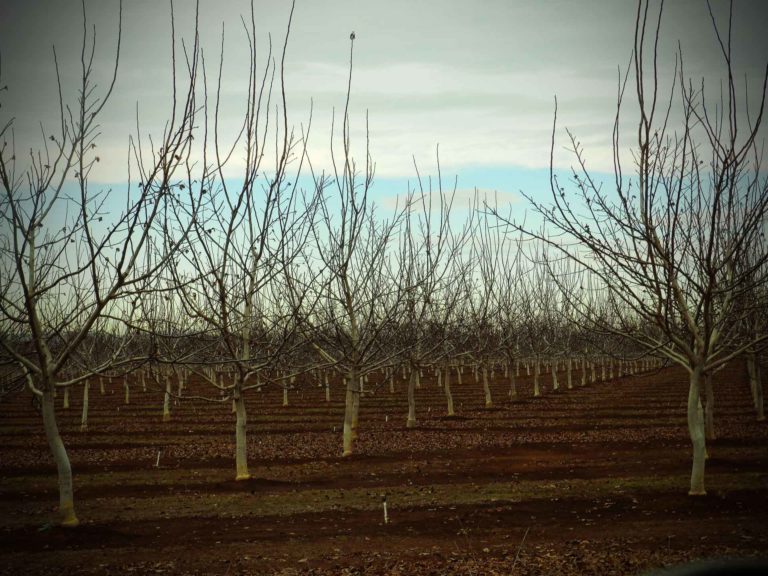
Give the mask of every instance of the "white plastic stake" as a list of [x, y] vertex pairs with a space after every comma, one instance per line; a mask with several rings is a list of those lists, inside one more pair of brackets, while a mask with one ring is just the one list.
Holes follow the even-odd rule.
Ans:
[[386, 495], [383, 495], [382, 498], [383, 507], [384, 519], [384, 524], [388, 524], [388, 517], [387, 502]]
[[162, 451], [158, 451], [157, 456], [155, 467], [158, 468], [159, 468], [160, 459]]

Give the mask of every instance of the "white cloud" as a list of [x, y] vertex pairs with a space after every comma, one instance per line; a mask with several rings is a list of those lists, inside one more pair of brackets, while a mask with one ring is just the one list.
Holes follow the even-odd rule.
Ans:
[[[554, 165], [567, 168], [575, 160], [566, 151], [565, 127], [570, 127], [584, 146], [591, 169], [610, 172], [614, 163], [611, 144], [618, 66], [627, 66], [635, 8], [630, 3], [557, 1], [540, 3], [491, 0], [481, 3], [394, 0], [386, 4], [363, 1], [331, 0], [321, 3], [302, 2], [297, 6], [286, 61], [286, 88], [291, 121], [296, 128], [307, 122], [311, 98], [314, 102], [313, 134], [308, 147], [316, 168], [330, 168], [330, 120], [335, 107], [338, 128], [347, 85], [350, 31], [356, 31], [351, 107], [351, 134], [355, 158], [365, 162], [365, 110], [369, 111], [371, 150], [379, 178], [413, 176], [413, 156], [420, 162], [432, 159], [438, 143], [445, 172], [472, 166], [513, 165], [537, 169], [549, 165], [554, 94], [559, 98], [559, 117]], [[80, 14], [78, 2], [68, 0], [44, 9], [42, 0], [0, 6], [0, 47], [3, 51], [3, 81], [11, 87], [3, 97], [3, 111], [15, 115], [18, 150], [39, 145], [39, 120], [56, 127], [58, 104], [49, 43], [56, 43], [66, 95], [74, 95], [78, 81]], [[124, 38], [116, 93], [104, 113], [100, 146], [102, 161], [93, 175], [94, 180], [117, 181], [126, 174], [127, 137], [134, 132], [137, 101], [143, 129], [157, 140], [169, 115], [171, 78], [168, 4], [138, 0], [124, 5]], [[241, 123], [249, 59], [239, 15], [249, 13], [248, 1], [201, 2], [200, 38], [205, 52], [210, 105], [215, 91], [222, 20], [226, 37], [220, 132], [224, 141], [231, 142]], [[687, 72], [713, 80], [723, 70], [711, 31], [706, 7], [688, 1], [667, 6], [662, 47], [662, 76], [671, 70], [678, 36], [682, 39]], [[749, 73], [768, 51], [753, 5], [737, 5], [733, 49], [745, 64], [737, 73]], [[278, 64], [288, 13], [287, 4], [276, 0], [255, 1], [259, 70], [267, 63], [268, 33], [272, 33], [272, 56]], [[104, 89], [113, 52], [117, 3], [89, 3], [89, 20], [97, 25], [99, 86]], [[176, 31], [189, 42], [193, 28], [191, 12], [179, 4]], [[235, 154], [229, 170], [236, 174], [243, 161]], [[179, 70], [183, 70], [182, 47], [178, 43]], [[630, 86], [627, 101], [635, 99]], [[632, 125], [625, 132], [631, 142]]]

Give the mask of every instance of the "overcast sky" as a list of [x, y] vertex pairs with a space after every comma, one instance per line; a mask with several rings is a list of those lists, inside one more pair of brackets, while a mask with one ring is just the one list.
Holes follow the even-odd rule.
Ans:
[[[572, 128], [585, 146], [592, 166], [599, 171], [610, 169], [612, 124], [615, 108], [618, 66], [625, 70], [632, 46], [636, 3], [628, 0], [553, 1], [507, 0], [297, 0], [286, 62], [286, 86], [291, 124], [306, 123], [311, 98], [314, 102], [314, 123], [310, 151], [317, 165], [326, 163], [332, 107], [343, 108], [351, 31], [356, 34], [352, 88], [352, 129], [359, 156], [364, 142], [365, 111], [369, 111], [371, 144], [379, 181], [396, 188], [414, 175], [413, 156], [424, 173], [434, 172], [435, 146], [439, 144], [443, 174], [459, 176], [459, 189], [496, 189], [511, 198], [515, 191], [546, 185], [554, 95], [559, 99], [559, 126]], [[8, 84], [0, 117], [15, 116], [17, 150], [39, 142], [39, 120], [54, 128], [58, 108], [51, 46], [56, 45], [67, 100], [76, 97], [82, 17], [79, 0], [0, 0], [0, 53], [2, 57], [2, 84]], [[125, 179], [128, 135], [134, 131], [137, 103], [143, 131], [158, 133], [169, 113], [170, 63], [170, 3], [159, 0], [125, 0], [123, 10], [123, 42], [116, 92], [102, 120], [103, 135], [99, 144], [103, 160], [93, 178], [116, 183]], [[216, 74], [222, 24], [225, 30], [224, 125], [234, 129], [241, 117], [249, 57], [240, 18], [251, 10], [246, 0], [200, 0], [200, 34], [211, 79]], [[688, 74], [716, 88], [724, 70], [705, 1], [673, 0], [665, 5], [661, 49], [662, 73], [670, 71], [679, 39]], [[733, 48], [738, 78], [754, 88], [760, 83], [768, 54], [768, 1], [740, 0], [734, 4]], [[118, 8], [115, 0], [87, 1], [88, 19], [97, 28], [97, 65], [103, 83], [114, 55]], [[281, 48], [290, 9], [288, 0], [261, 0], [254, 3], [261, 57], [265, 56], [270, 31], [275, 52]], [[192, 39], [194, 2], [176, 0], [176, 32], [180, 38]], [[727, 2], [716, 0], [712, 3], [721, 24], [727, 26]], [[566, 167], [572, 159], [559, 151], [557, 163]]]

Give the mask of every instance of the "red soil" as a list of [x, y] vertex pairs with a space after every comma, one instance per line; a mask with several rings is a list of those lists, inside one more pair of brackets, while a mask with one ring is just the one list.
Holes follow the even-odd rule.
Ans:
[[[453, 384], [458, 418], [446, 418], [443, 394], [430, 374], [417, 392], [418, 427], [406, 430], [405, 382], [399, 381], [394, 395], [383, 385], [362, 400], [357, 454], [341, 459], [342, 394], [337, 381], [332, 387], [332, 402], [325, 403], [323, 389], [307, 388], [290, 392], [290, 406], [281, 407], [282, 391], [252, 392], [248, 399], [251, 481], [234, 482], [234, 418], [229, 405], [181, 398], [170, 422], [161, 422], [162, 393], [133, 384], [131, 405], [123, 405], [122, 382], [109, 382], [104, 396], [92, 385], [89, 432], [79, 432], [80, 392], [72, 390], [71, 409], [58, 411], [64, 439], [74, 466], [79, 528], [55, 528], [55, 469], [45, 443], [41, 420], [24, 392], [0, 403], [0, 574], [358, 574], [632, 574], [697, 558], [758, 557], [768, 551], [768, 424], [755, 421], [744, 369], [740, 364], [715, 375], [717, 440], [708, 443], [707, 497], [686, 496], [691, 452], [685, 421], [686, 375], [677, 369], [553, 392], [547, 374], [543, 398], [533, 399], [531, 377], [518, 380], [519, 402], [509, 402], [505, 380], [497, 374], [492, 384], [496, 408], [484, 409], [482, 387], [466, 372], [463, 385]], [[380, 495], [387, 494], [390, 522], [384, 525]], [[206, 391], [193, 381], [190, 394]]]

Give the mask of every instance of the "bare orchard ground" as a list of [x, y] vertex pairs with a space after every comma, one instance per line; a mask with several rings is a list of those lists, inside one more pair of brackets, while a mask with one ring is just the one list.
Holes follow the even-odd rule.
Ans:
[[[341, 459], [342, 391], [336, 381], [329, 404], [320, 388], [290, 392], [290, 405], [283, 408], [281, 390], [252, 393], [248, 401], [252, 481], [234, 482], [234, 419], [230, 405], [183, 399], [174, 408], [172, 422], [161, 422], [162, 396], [156, 388], [143, 392], [136, 381], [131, 384], [131, 404], [124, 406], [122, 381], [108, 382], [105, 396], [92, 386], [89, 432], [79, 432], [80, 393], [73, 390], [70, 409], [58, 411], [75, 473], [77, 510], [83, 525], [73, 531], [52, 527], [56, 507], [55, 470], [44, 441], [41, 420], [25, 393], [0, 403], [0, 574], [581, 574], [636, 574], [652, 568], [699, 558], [761, 555], [768, 550], [768, 425], [754, 421], [744, 367], [737, 365], [716, 375], [718, 440], [709, 444], [706, 498], [686, 496], [691, 454], [685, 425], [686, 375], [675, 368], [644, 377], [627, 377], [555, 394], [546, 376], [544, 398], [532, 399], [531, 377], [520, 376], [521, 401], [511, 402], [506, 397], [508, 384], [497, 373], [492, 386], [497, 407], [484, 409], [482, 388], [469, 373], [453, 388], [459, 418], [446, 419], [444, 397], [430, 374], [417, 392], [419, 426], [406, 430], [405, 382], [397, 381], [395, 395], [382, 386], [362, 400], [357, 456]], [[387, 494], [390, 522], [384, 525], [381, 498]], [[201, 392], [200, 384], [193, 382], [189, 393]]]

